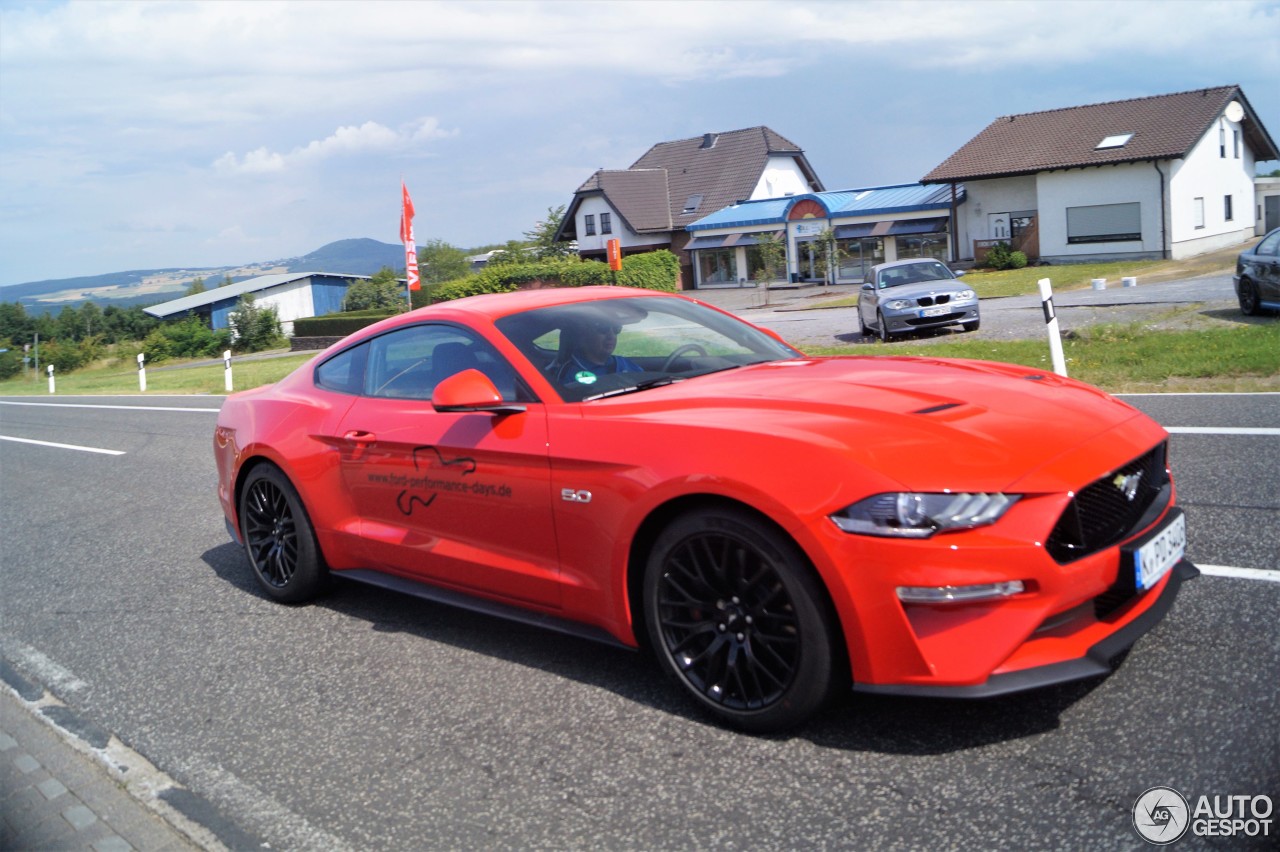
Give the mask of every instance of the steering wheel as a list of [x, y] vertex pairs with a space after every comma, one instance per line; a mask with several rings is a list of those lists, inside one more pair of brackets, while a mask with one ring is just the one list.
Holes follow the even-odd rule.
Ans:
[[670, 372], [673, 365], [677, 359], [686, 354], [696, 353], [705, 357], [707, 354], [706, 350], [700, 345], [696, 344], [685, 344], [676, 348], [667, 358], [662, 367], [662, 372]]

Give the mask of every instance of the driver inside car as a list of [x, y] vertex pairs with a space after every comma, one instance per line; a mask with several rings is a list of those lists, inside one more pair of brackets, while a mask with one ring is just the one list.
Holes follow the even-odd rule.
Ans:
[[598, 376], [626, 372], [639, 372], [644, 369], [624, 356], [614, 354], [621, 325], [605, 317], [590, 317], [561, 328], [559, 355], [548, 369], [559, 385], [592, 384]]

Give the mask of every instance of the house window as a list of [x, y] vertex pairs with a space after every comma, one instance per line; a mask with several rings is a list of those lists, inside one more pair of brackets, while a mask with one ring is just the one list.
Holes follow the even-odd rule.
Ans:
[[1067, 244], [1080, 244], [1142, 240], [1140, 202], [1128, 203], [1072, 207], [1066, 208], [1067, 224]]
[[601, 234], [612, 234], [611, 221], [611, 213], [607, 212], [600, 213], [600, 220]]
[[1234, 146], [1234, 159], [1240, 159], [1241, 155], [1240, 140], [1240, 130], [1233, 130]]
[[1226, 148], [1225, 127], [1220, 125], [1219, 132], [1220, 156], [1222, 158], [1227, 158]]
[[1204, 201], [1203, 197], [1197, 197], [1193, 199], [1193, 205], [1194, 227], [1197, 229], [1203, 229], [1205, 226], [1205, 216]]
[[1233, 212], [1233, 197], [1227, 194], [1224, 198], [1224, 221], [1231, 221], [1234, 219]]
[[584, 217], [584, 232], [586, 236], [592, 236], [596, 234], [595, 223], [595, 218], [594, 214], [586, 214]]

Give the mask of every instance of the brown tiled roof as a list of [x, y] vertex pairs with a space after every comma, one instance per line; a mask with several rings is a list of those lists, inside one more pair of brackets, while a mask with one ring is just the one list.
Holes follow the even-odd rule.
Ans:
[[[585, 194], [598, 191], [602, 193], [636, 233], [683, 230], [684, 226], [708, 214], [750, 196], [762, 176], [769, 156], [775, 154], [792, 155], [814, 191], [821, 191], [823, 186], [797, 145], [769, 128], [760, 126], [655, 144], [627, 170], [599, 170], [580, 186], [561, 226], [561, 237], [572, 227], [572, 216], [578, 200]], [[700, 196], [696, 207], [685, 212], [694, 196]]]
[[[767, 127], [759, 126], [729, 132], [705, 134], [701, 136], [656, 144], [632, 165], [632, 169], [665, 169], [668, 173], [670, 217], [675, 229], [683, 229], [685, 225], [737, 201], [749, 198], [763, 173], [770, 154], [791, 154], [816, 192], [824, 189], [807, 162], [799, 146]], [[686, 203], [695, 195], [703, 196], [697, 208], [685, 214]]]
[[668, 175], [665, 169], [632, 169], [628, 170], [603, 170], [596, 172], [592, 179], [633, 231], [640, 233], [672, 230], [669, 202]]
[[[1046, 170], [1185, 157], [1234, 99], [1245, 107], [1244, 133], [1259, 161], [1278, 157], [1276, 147], [1237, 85], [1233, 85], [1164, 95], [1001, 117], [996, 120], [922, 179], [924, 184], [1030, 174]], [[1134, 134], [1123, 147], [1097, 149], [1097, 145], [1109, 135]]]

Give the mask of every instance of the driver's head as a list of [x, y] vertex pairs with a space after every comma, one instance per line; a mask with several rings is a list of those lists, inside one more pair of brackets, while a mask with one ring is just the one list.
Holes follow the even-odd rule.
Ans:
[[580, 343], [580, 353], [589, 361], [596, 364], [604, 364], [612, 354], [617, 344], [617, 337], [622, 328], [618, 324], [602, 317], [591, 317], [586, 320], [582, 331]]

